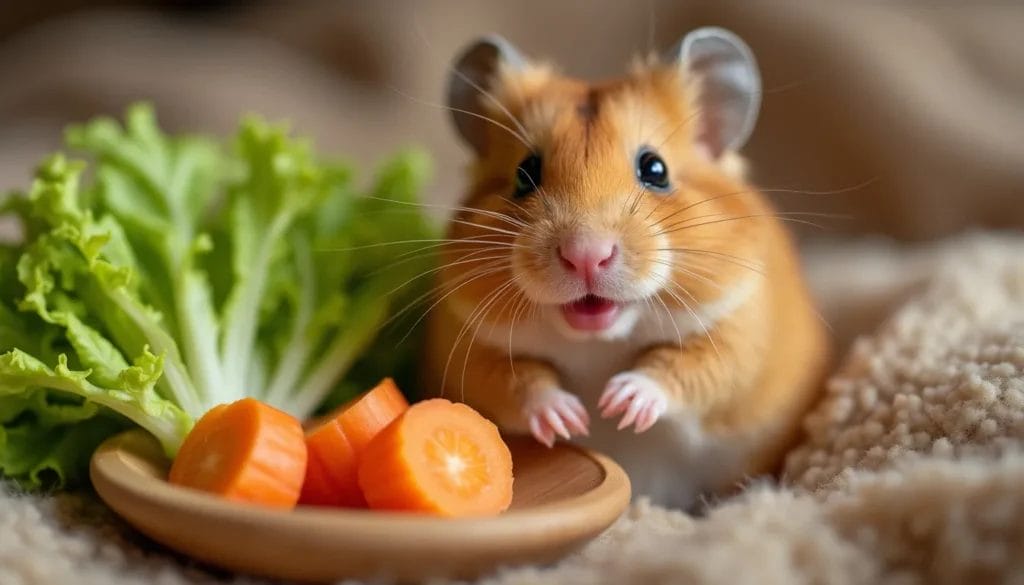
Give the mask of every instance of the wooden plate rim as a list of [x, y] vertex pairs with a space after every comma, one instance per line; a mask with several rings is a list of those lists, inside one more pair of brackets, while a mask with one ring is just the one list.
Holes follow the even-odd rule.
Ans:
[[290, 528], [304, 527], [313, 529], [327, 525], [352, 524], [376, 534], [393, 535], [394, 531], [407, 528], [452, 527], [458, 526], [459, 530], [440, 530], [436, 535], [443, 540], [463, 541], [463, 534], [471, 533], [477, 538], [502, 534], [535, 533], [556, 524], [610, 524], [625, 510], [630, 500], [630, 482], [624, 470], [609, 457], [581, 447], [566, 445], [595, 461], [605, 474], [602, 481], [594, 488], [580, 495], [549, 503], [508, 511], [498, 516], [483, 518], [441, 518], [411, 514], [376, 511], [336, 509], [300, 506], [292, 510], [279, 510], [223, 500], [212, 495], [174, 485], [141, 470], [131, 461], [145, 459], [128, 448], [133, 443], [153, 440], [141, 430], [129, 430], [108, 439], [95, 451], [90, 463], [90, 475], [99, 495], [116, 511], [119, 506], [107, 499], [117, 497], [116, 492], [211, 519], [235, 522], [242, 520], [247, 524], [274, 525]]

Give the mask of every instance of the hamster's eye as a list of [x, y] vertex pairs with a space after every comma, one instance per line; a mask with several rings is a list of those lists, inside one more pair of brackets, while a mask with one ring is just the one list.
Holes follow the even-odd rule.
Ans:
[[517, 198], [523, 197], [531, 193], [541, 185], [542, 175], [541, 177], [542, 161], [539, 155], [534, 154], [530, 154], [520, 162], [515, 171], [514, 190], [514, 196]]
[[654, 152], [649, 150], [643, 150], [637, 158], [637, 166], [636, 170], [639, 181], [645, 186], [652, 189], [660, 191], [667, 191], [669, 187], [669, 176], [667, 166], [661, 157]]

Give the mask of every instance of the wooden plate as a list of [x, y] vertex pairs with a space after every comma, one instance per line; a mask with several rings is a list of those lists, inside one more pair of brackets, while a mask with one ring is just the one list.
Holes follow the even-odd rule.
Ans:
[[331, 582], [347, 578], [416, 581], [432, 578], [475, 578], [503, 566], [552, 563], [601, 533], [617, 519], [630, 502], [630, 484], [624, 471], [606, 456], [566, 445], [548, 449], [526, 439], [508, 438], [514, 461], [514, 498], [511, 510], [497, 517], [480, 519], [447, 519], [407, 514], [306, 507], [284, 512], [231, 502], [165, 482], [169, 465], [154, 438], [135, 429], [116, 436], [101, 445], [91, 460], [91, 479], [102, 500], [137, 529], [158, 542], [201, 561], [232, 571], [274, 578], [311, 582]]

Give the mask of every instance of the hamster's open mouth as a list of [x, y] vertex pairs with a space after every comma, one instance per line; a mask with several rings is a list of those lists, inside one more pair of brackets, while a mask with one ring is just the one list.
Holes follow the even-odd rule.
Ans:
[[585, 331], [602, 331], [614, 324], [620, 310], [620, 304], [613, 300], [590, 294], [575, 301], [562, 305], [561, 309], [567, 323], [574, 329]]

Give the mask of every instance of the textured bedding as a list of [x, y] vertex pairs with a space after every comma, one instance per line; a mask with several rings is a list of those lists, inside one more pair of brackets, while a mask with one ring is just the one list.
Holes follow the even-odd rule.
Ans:
[[[494, 585], [599, 583], [804, 584], [1024, 583], [1024, 348], [1024, 236], [977, 234], [950, 239], [939, 246], [910, 250], [872, 242], [809, 250], [808, 272], [845, 353], [820, 404], [806, 417], [806, 439], [788, 455], [783, 483], [752, 481], [738, 497], [710, 503], [705, 514], [695, 517], [637, 502], [612, 528], [580, 552], [551, 567], [511, 568], [483, 581]], [[104, 585], [260, 582], [196, 566], [135, 534], [88, 494], [66, 494], [50, 497], [16, 495], [8, 491], [0, 495], [0, 584], [71, 583]], [[859, 335], [856, 323], [874, 323]]]

